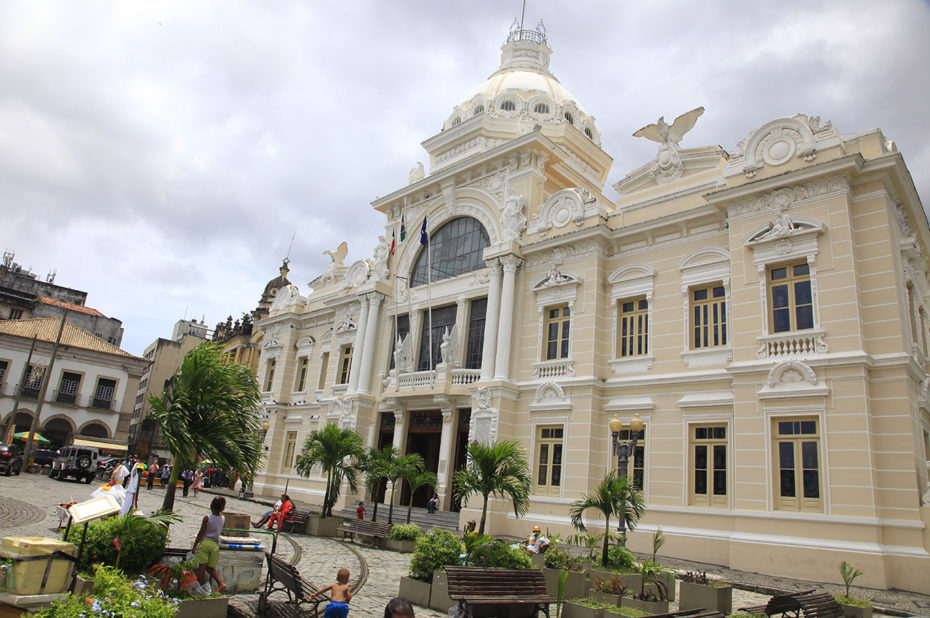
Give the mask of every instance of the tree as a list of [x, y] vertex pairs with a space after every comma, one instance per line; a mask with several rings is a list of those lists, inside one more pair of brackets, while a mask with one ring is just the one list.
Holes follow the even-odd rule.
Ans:
[[[332, 508], [338, 498], [342, 481], [347, 481], [353, 493], [357, 488], [358, 460], [364, 459], [364, 454], [361, 436], [353, 430], [339, 427], [335, 424], [328, 424], [323, 429], [312, 432], [305, 442], [295, 467], [298, 473], [305, 477], [310, 476], [313, 466], [319, 463], [326, 478], [326, 487], [322, 512], [323, 517], [332, 516]], [[350, 461], [353, 457], [357, 461]]]
[[261, 395], [254, 374], [244, 365], [225, 363], [221, 347], [211, 343], [204, 343], [188, 352], [162, 395], [149, 397], [152, 418], [160, 425], [163, 444], [173, 455], [173, 466], [162, 508], [169, 511], [173, 509], [177, 481], [183, 467], [193, 465], [202, 457], [212, 460], [215, 464], [237, 472], [244, 485], [252, 483], [262, 458], [260, 401]]
[[412, 453], [394, 459], [388, 477], [392, 484], [389, 508], [388, 523], [391, 524], [393, 520], [393, 515], [394, 497], [397, 486], [400, 479], [404, 478], [415, 470], [422, 470], [424, 465], [422, 457], [416, 453]]
[[472, 495], [479, 494], [483, 497], [482, 513], [478, 533], [484, 534], [489, 496], [509, 497], [512, 502], [515, 515], [519, 517], [528, 512], [531, 483], [531, 476], [526, 456], [515, 441], [493, 443], [488, 445], [474, 442], [467, 447], [468, 462], [464, 468], [455, 472], [454, 478], [457, 488], [457, 497], [464, 502]]
[[432, 471], [421, 469], [414, 471], [410, 471], [402, 477], [407, 482], [410, 492], [408, 508], [406, 519], [406, 523], [410, 524], [412, 507], [414, 499], [414, 493], [421, 487], [425, 486], [436, 487], [438, 482], [437, 475]]
[[365, 486], [371, 493], [373, 502], [372, 521], [377, 521], [378, 502], [375, 496], [383, 481], [390, 477], [392, 464], [399, 454], [397, 448], [392, 445], [388, 445], [380, 449], [370, 447], [361, 463], [361, 469], [365, 475]]
[[608, 550], [610, 531], [610, 518], [614, 516], [621, 517], [625, 520], [628, 529], [633, 530], [645, 511], [642, 493], [627, 477], [618, 477], [615, 471], [611, 471], [601, 482], [594, 494], [585, 495], [571, 505], [569, 512], [573, 526], [586, 533], [586, 529], [583, 519], [583, 512], [589, 509], [596, 509], [605, 516], [605, 529], [603, 550], [601, 562], [605, 567], [608, 563]]

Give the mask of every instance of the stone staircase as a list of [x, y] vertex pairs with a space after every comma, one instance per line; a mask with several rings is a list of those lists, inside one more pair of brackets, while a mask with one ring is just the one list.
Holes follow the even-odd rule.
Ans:
[[[413, 507], [411, 513], [411, 523], [415, 523], [422, 528], [426, 529], [436, 527], [456, 531], [460, 529], [458, 512], [450, 512], [438, 511], [432, 514], [428, 513], [427, 509], [420, 507]], [[393, 523], [406, 523], [407, 507], [395, 505], [393, 513]], [[389, 506], [379, 503], [377, 516], [379, 522], [387, 522]], [[356, 516], [355, 507], [334, 512], [337, 516], [354, 519]], [[368, 501], [364, 503], [366, 511], [365, 519], [370, 521], [373, 511], [373, 502]]]

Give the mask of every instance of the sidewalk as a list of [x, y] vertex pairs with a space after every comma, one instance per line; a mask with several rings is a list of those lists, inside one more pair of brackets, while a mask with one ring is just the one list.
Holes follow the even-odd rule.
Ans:
[[[682, 572], [691, 571], [705, 572], [714, 578], [729, 582], [739, 590], [769, 596], [784, 590], [804, 590], [812, 588], [839, 595], [845, 591], [842, 585], [761, 574], [730, 569], [719, 565], [712, 565], [678, 559], [660, 555], [660, 561], [663, 565], [675, 568]], [[872, 599], [875, 615], [904, 616], [930, 616], [930, 595], [894, 590], [881, 590], [853, 586], [850, 593], [854, 596]], [[208, 488], [200, 491], [238, 498], [240, 493], [224, 488]], [[294, 500], [295, 507], [301, 510], [319, 510], [321, 506]], [[272, 506], [274, 501], [266, 497], [259, 497], [247, 499], [253, 502]], [[738, 608], [734, 597], [734, 611]]]

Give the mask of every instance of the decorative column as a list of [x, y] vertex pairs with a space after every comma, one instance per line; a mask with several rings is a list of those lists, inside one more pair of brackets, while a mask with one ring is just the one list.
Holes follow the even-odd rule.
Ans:
[[454, 408], [450, 400], [444, 397], [438, 397], [433, 400], [441, 406], [443, 422], [442, 426], [437, 475], [438, 481], [437, 493], [439, 497], [439, 505], [441, 510], [447, 510], [451, 509], [452, 499], [451, 494], [455, 437]]
[[488, 261], [489, 273], [488, 296], [484, 337], [483, 341], [481, 371], [480, 380], [491, 380], [494, 376], [497, 334], [500, 308], [500, 263], [496, 258]]
[[350, 367], [349, 383], [347, 389], [347, 393], [354, 393], [357, 389], [359, 378], [359, 367], [361, 363], [361, 356], [364, 346], [364, 338], [368, 320], [368, 297], [363, 295], [361, 298], [361, 303], [355, 341], [353, 345], [351, 366]]
[[[393, 439], [393, 445], [402, 456], [404, 454], [406, 435], [405, 419], [406, 415], [404, 409], [395, 409], [393, 413], [395, 419]], [[386, 480], [385, 485], [385, 504], [388, 505], [393, 494], [393, 485], [390, 480]]]
[[508, 255], [501, 258], [504, 273], [502, 285], [500, 307], [500, 320], [497, 341], [497, 349], [495, 365], [495, 379], [505, 380], [509, 379], [509, 368], [512, 339], [511, 333], [513, 324], [516, 272], [522, 260], [514, 255]]
[[370, 393], [370, 380], [375, 343], [376, 333], [378, 325], [378, 316], [380, 307], [383, 297], [380, 293], [372, 293], [369, 298], [367, 320], [365, 331], [358, 385], [358, 390], [364, 393]]

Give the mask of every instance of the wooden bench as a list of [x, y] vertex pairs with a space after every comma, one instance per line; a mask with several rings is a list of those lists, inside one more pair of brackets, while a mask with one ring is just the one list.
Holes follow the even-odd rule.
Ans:
[[[302, 578], [296, 568], [273, 554], [266, 552], [268, 572], [264, 589], [259, 595], [258, 616], [318, 616], [321, 612], [320, 604], [328, 603], [328, 598], [322, 596], [311, 599], [311, 597], [318, 589]], [[275, 591], [287, 592], [288, 602], [271, 602], [268, 597]]]
[[303, 511], [295, 509], [292, 509], [281, 524], [280, 529], [284, 531], [304, 533], [306, 529], [306, 526], [310, 513], [309, 511]]
[[534, 606], [533, 615], [537, 616], [542, 613], [549, 617], [549, 604], [558, 602], [557, 598], [547, 594], [545, 582], [542, 571], [535, 569], [515, 569], [444, 566], [447, 577], [449, 597], [458, 603], [459, 607], [471, 616], [471, 606]]
[[737, 608], [742, 612], [760, 615], [773, 616], [779, 615], [786, 618], [788, 617], [799, 618], [801, 613], [801, 605], [797, 597], [813, 593], [813, 589], [795, 592], [785, 592], [773, 595], [765, 605], [761, 605]]
[[840, 617], [844, 615], [843, 609], [835, 599], [833, 595], [826, 593], [813, 593], [797, 597], [803, 611], [804, 618], [831, 618]]
[[347, 538], [354, 540], [356, 536], [365, 537], [371, 539], [371, 544], [380, 546], [383, 540], [389, 532], [392, 526], [386, 522], [375, 522], [367, 520], [352, 519], [345, 522], [342, 529], [343, 535], [343, 541]]

